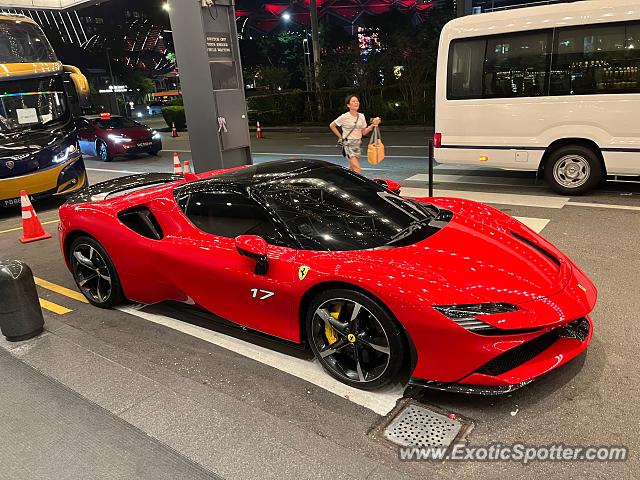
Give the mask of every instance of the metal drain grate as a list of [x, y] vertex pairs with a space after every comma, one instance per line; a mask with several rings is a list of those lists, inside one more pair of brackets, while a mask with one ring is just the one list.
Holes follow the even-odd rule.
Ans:
[[422, 407], [411, 404], [401, 411], [391, 423], [384, 429], [384, 438], [400, 446], [431, 447], [448, 447], [455, 440], [463, 425], [458, 421], [453, 420]]

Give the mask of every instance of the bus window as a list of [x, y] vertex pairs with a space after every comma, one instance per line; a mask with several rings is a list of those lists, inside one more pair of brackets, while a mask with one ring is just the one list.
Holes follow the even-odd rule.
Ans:
[[28, 22], [16, 21], [6, 22], [0, 22], [0, 64], [50, 62], [56, 62], [57, 59], [46, 38], [37, 26]]
[[530, 97], [543, 96], [547, 94], [548, 77], [547, 68], [552, 36], [551, 32], [545, 31], [541, 32], [532, 32], [488, 37], [487, 44], [484, 74], [484, 98]]
[[556, 53], [553, 63], [550, 95], [626, 93], [640, 92], [640, 24], [599, 25], [593, 26], [558, 28]]
[[66, 94], [60, 76], [39, 79], [25, 79], [17, 81], [3, 81], [0, 85], [0, 132], [6, 133], [24, 129], [36, 128], [41, 125], [51, 123], [66, 116], [67, 110]]
[[447, 95], [448, 99], [470, 99], [482, 97], [482, 80], [486, 43], [486, 39], [473, 39], [469, 40], [461, 40], [452, 42], [449, 58], [448, 84]]

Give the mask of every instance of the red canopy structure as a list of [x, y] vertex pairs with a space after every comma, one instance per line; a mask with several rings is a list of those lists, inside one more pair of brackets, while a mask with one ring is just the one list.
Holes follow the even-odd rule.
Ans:
[[[320, 17], [331, 15], [348, 24], [354, 25], [365, 15], [381, 15], [389, 12], [393, 9], [415, 15], [418, 21], [423, 21], [431, 8], [438, 0], [316, 0]], [[309, 0], [297, 0], [285, 1], [273, 0], [273, 2], [263, 3], [250, 8], [242, 4], [236, 12], [237, 17], [251, 19], [251, 26], [264, 33], [269, 33], [284, 21], [292, 22], [296, 24], [309, 27], [310, 20]]]

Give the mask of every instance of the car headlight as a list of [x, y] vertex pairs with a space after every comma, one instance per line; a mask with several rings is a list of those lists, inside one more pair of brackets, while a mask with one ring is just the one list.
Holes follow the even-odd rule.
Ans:
[[66, 162], [73, 154], [77, 152], [78, 148], [75, 144], [71, 144], [61, 151], [61, 152], [54, 156], [52, 162], [57, 164]]
[[485, 315], [490, 315], [513, 312], [518, 310], [517, 306], [505, 303], [486, 303], [484, 304], [454, 305], [448, 305], [434, 306], [435, 309], [449, 318], [467, 330], [474, 332], [480, 333], [484, 331], [498, 330], [494, 327], [476, 318]]
[[154, 130], [152, 133], [152, 139], [156, 140], [161, 139], [161, 137], [160, 133]]
[[114, 134], [109, 134], [107, 138], [117, 144], [128, 142], [131, 142], [131, 139], [123, 136], [113, 135]]

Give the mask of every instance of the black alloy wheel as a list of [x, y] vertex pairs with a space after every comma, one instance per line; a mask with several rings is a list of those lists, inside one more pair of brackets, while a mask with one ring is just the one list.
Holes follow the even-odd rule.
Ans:
[[309, 343], [313, 353], [330, 375], [342, 382], [359, 389], [370, 390], [379, 388], [398, 379], [403, 362], [403, 335], [392, 317], [372, 299], [362, 293], [345, 289], [338, 289], [324, 292], [314, 299], [307, 313], [306, 330]]
[[103, 162], [109, 162], [113, 159], [109, 153], [107, 145], [104, 142], [100, 141], [97, 146], [97, 150], [98, 156]]
[[124, 299], [123, 293], [117, 272], [110, 258], [102, 246], [95, 239], [88, 237], [79, 237], [72, 243], [69, 254], [74, 279], [81, 291], [91, 304], [101, 308], [109, 308], [119, 305]]

